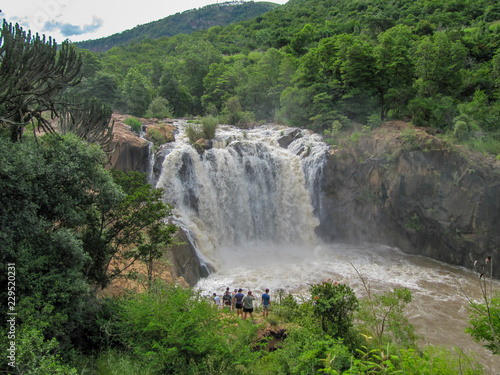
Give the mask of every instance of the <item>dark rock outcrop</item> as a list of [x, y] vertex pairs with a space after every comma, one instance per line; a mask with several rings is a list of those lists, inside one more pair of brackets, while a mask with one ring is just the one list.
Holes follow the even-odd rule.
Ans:
[[[391, 123], [375, 131], [373, 135], [360, 138], [357, 143], [349, 148], [333, 149], [324, 173], [325, 177], [320, 223], [317, 229], [319, 235], [329, 241], [356, 242], [366, 241], [395, 246], [408, 253], [422, 255], [452, 264], [472, 268], [474, 260], [484, 261], [488, 255], [499, 261], [500, 237], [500, 161], [472, 153], [458, 146], [449, 145], [419, 129], [413, 129], [402, 123]], [[493, 275], [500, 278], [500, 261], [493, 264]]]
[[174, 278], [182, 277], [190, 286], [194, 286], [200, 278], [208, 276], [211, 271], [207, 266], [201, 263], [195, 249], [182, 228], [179, 228], [176, 234], [177, 238], [181, 244], [176, 245], [169, 247], [168, 253], [169, 255], [169, 260], [172, 265], [172, 272]]
[[281, 147], [286, 149], [292, 142], [298, 138], [302, 138], [302, 134], [300, 129], [288, 129], [282, 137], [278, 139], [278, 143]]

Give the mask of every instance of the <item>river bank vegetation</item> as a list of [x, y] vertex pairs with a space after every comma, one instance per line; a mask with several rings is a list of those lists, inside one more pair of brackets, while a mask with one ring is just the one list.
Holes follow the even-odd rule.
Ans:
[[[217, 310], [211, 302], [191, 289], [155, 281], [149, 269], [172, 241], [176, 228], [162, 221], [173, 209], [161, 201], [162, 190], [153, 190], [142, 175], [113, 173], [104, 169], [112, 126], [110, 119], [112, 109], [143, 117], [148, 111], [178, 116], [207, 114], [243, 126], [255, 121], [276, 121], [332, 134], [355, 123], [375, 126], [388, 119], [403, 119], [437, 131], [448, 132], [464, 142], [482, 142], [486, 151], [498, 154], [500, 54], [498, 47], [500, 10], [494, 1], [414, 2], [361, 2], [292, 0], [286, 5], [247, 22], [185, 35], [149, 40], [97, 54], [78, 50], [66, 42], [59, 50], [54, 42], [32, 36], [4, 22], [0, 47], [0, 264], [10, 270], [0, 272], [1, 316], [9, 315], [13, 325], [4, 318], [0, 331], [1, 370], [19, 374], [270, 374], [393, 374], [481, 374], [481, 369], [467, 353], [432, 347], [419, 348], [416, 334], [403, 313], [412, 296], [407, 289], [396, 289], [361, 299], [347, 286], [330, 280], [310, 286], [309, 296], [300, 301], [285, 292], [275, 304], [268, 321], [251, 322]], [[498, 300], [489, 298], [473, 307], [478, 318], [471, 321], [471, 335], [488, 342], [490, 350], [498, 354]], [[113, 279], [126, 275], [132, 263], [143, 262], [148, 270], [143, 281], [147, 291], [106, 299], [99, 294]], [[217, 124], [207, 120], [208, 130]]]

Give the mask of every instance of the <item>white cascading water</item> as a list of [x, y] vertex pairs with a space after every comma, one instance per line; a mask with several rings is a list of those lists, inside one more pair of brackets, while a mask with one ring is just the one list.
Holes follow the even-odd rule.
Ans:
[[318, 244], [314, 230], [319, 223], [313, 212], [312, 195], [318, 188], [322, 167], [326, 160], [327, 146], [317, 134], [303, 130], [286, 149], [279, 146], [278, 140], [294, 130], [276, 126], [263, 126], [244, 131], [235, 127], [223, 126], [218, 129], [213, 148], [206, 151], [201, 155], [188, 142], [184, 132], [184, 124], [178, 124], [179, 132], [175, 145], [166, 156], [157, 185], [165, 190], [165, 199], [175, 207], [177, 220], [192, 232], [196, 247], [204, 259], [216, 270], [223, 268], [229, 258], [243, 254], [239, 249], [275, 246], [309, 247]]
[[[195, 246], [202, 261], [210, 264], [214, 272], [195, 286], [210, 296], [214, 291], [221, 295], [226, 287], [251, 289], [258, 295], [266, 288], [270, 288], [272, 297], [276, 299], [277, 289], [283, 289], [299, 297], [307, 297], [309, 285], [329, 279], [350, 285], [360, 298], [367, 294], [356, 270], [360, 272], [373, 292], [383, 292], [396, 287], [408, 287], [414, 296], [407, 315], [428, 344], [458, 346], [466, 352], [475, 352], [490, 374], [500, 367], [500, 359], [491, 355], [464, 332], [468, 317], [466, 292], [470, 298], [481, 299], [476, 275], [471, 271], [416, 256], [407, 255], [397, 249], [371, 244], [360, 246], [321, 243], [315, 236], [314, 228], [318, 225], [317, 215], [321, 212], [321, 185], [324, 166], [329, 149], [319, 136], [308, 131], [268, 125], [246, 130], [225, 126], [218, 128], [213, 148], [200, 154], [189, 143], [184, 131], [186, 122], [180, 121], [175, 124], [179, 130], [175, 143], [167, 146], [161, 174], [155, 186], [165, 189], [165, 201], [175, 206], [175, 222], [185, 230]], [[281, 148], [278, 141], [287, 135], [295, 139], [285, 148]], [[499, 290], [500, 282], [493, 281], [495, 289]]]

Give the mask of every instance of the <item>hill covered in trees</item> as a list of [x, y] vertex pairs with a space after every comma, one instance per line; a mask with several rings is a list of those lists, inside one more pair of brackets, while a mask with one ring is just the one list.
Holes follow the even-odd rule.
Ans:
[[166, 100], [172, 116], [213, 114], [223, 115], [226, 122], [276, 121], [290, 125], [307, 127], [322, 132], [349, 128], [353, 123], [376, 124], [388, 119], [402, 120], [446, 131], [456, 131], [458, 137], [498, 137], [500, 65], [499, 41], [500, 37], [500, 7], [494, 0], [410, 1], [291, 0], [286, 4], [249, 20], [223, 27], [217, 26], [188, 35], [183, 34], [114, 47], [105, 53], [87, 56], [88, 73], [81, 89], [99, 93], [118, 110], [140, 116], [145, 115], [152, 101]]
[[193, 9], [164, 18], [160, 20], [137, 26], [132, 29], [106, 37], [94, 40], [90, 40], [76, 43], [80, 48], [84, 48], [94, 52], [106, 51], [115, 46], [137, 42], [146, 39], [156, 39], [165, 36], [172, 36], [178, 34], [190, 34], [195, 31], [208, 29], [215, 26], [225, 26], [229, 24], [238, 22], [256, 17], [276, 7], [278, 5], [270, 2], [256, 2], [228, 1], [228, 2], [213, 4], [197, 9]]

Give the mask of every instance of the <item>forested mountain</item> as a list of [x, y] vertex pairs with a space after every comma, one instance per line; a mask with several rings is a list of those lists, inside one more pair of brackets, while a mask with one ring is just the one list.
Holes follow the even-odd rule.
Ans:
[[495, 0], [407, 1], [291, 0], [286, 4], [252, 19], [224, 27], [218, 26], [189, 35], [181, 34], [168, 38], [150, 39], [127, 46], [121, 45], [101, 54], [87, 56], [88, 73], [80, 89], [100, 95], [118, 110], [143, 117], [154, 100], [167, 100], [171, 116], [215, 114], [225, 116], [225, 122], [276, 121], [295, 126], [303, 126], [319, 131], [348, 128], [353, 122], [376, 124], [387, 119], [398, 119], [459, 133], [464, 137], [475, 134], [497, 136], [500, 119], [499, 85], [500, 81], [500, 7]]
[[278, 5], [270, 2], [254, 2], [228, 1], [228, 2], [213, 4], [197, 9], [193, 9], [164, 18], [160, 20], [137, 26], [132, 29], [106, 37], [94, 40], [90, 40], [76, 43], [80, 48], [84, 48], [94, 52], [102, 51], [106, 51], [115, 46], [137, 42], [146, 39], [156, 39], [163, 36], [172, 36], [178, 34], [189, 34], [195, 31], [208, 29], [214, 26], [225, 26], [229, 24], [238, 22], [256, 17], [276, 7]]

